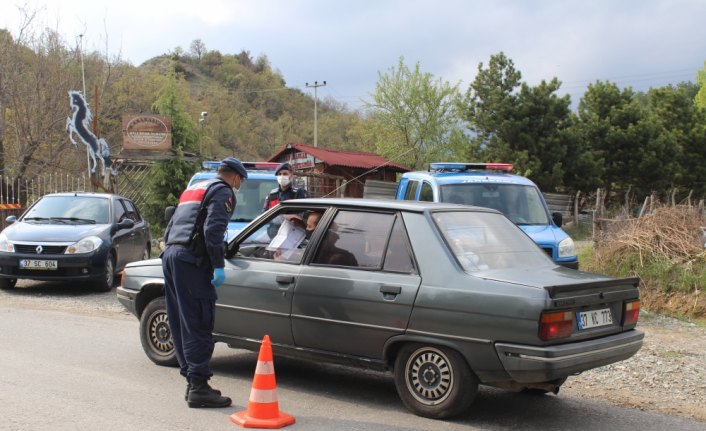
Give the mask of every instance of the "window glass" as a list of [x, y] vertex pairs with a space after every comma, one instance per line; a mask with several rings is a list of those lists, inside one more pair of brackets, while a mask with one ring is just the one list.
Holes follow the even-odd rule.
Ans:
[[[267, 194], [272, 190], [278, 187], [276, 180], [272, 179], [263, 179], [249, 178], [242, 183], [240, 189], [236, 194], [236, 198], [237, 202], [235, 210], [231, 216], [231, 221], [246, 222], [250, 222], [261, 214]], [[209, 178], [193, 180], [190, 185], [210, 180]]]
[[104, 224], [109, 223], [109, 199], [101, 197], [75, 196], [46, 196], [41, 199], [23, 216], [23, 220], [35, 222], [49, 222], [61, 220], [61, 222], [89, 223]]
[[555, 265], [540, 248], [526, 235], [506, 218], [493, 213], [469, 212], [435, 212], [433, 217], [447, 244], [465, 271], [472, 273], [482, 271], [509, 268], [535, 268], [542, 265]]
[[[237, 256], [264, 259], [297, 264], [301, 262], [311, 234], [316, 227], [317, 222], [324, 213], [324, 209], [312, 211], [303, 211], [299, 209], [287, 209], [279, 212], [271, 217], [258, 228], [240, 241]], [[311, 230], [307, 235], [307, 224], [311, 224]]]
[[427, 182], [423, 182], [422, 187], [420, 193], [420, 201], [424, 201], [433, 202], [433, 190], [431, 185]]
[[462, 184], [449, 184], [441, 186], [441, 201], [446, 202], [485, 207], [495, 209], [503, 213], [516, 224], [531, 225], [546, 225], [550, 223], [538, 189], [532, 185], [509, 184], [494, 184], [464, 183]]
[[325, 233], [319, 246], [313, 263], [356, 267], [374, 269], [380, 269], [382, 265], [383, 252], [385, 247], [385, 242], [389, 236], [395, 218], [394, 214], [373, 213], [358, 211], [339, 211]]
[[140, 222], [141, 218], [137, 210], [131, 201], [127, 200], [122, 200], [122, 201], [126, 208], [128, 217], [134, 221], [136, 223]]
[[121, 201], [122, 200], [116, 200], [115, 203], [114, 208], [115, 212], [115, 216], [114, 218], [116, 222], [119, 222], [125, 219], [127, 216], [125, 209]]
[[386, 271], [406, 273], [411, 273], [415, 272], [414, 265], [404, 227], [401, 218], [398, 217], [395, 222], [387, 249], [383, 269]]
[[418, 181], [414, 180], [409, 180], [405, 194], [404, 199], [407, 200], [415, 200], [416, 198], [416, 194], [419, 183]]

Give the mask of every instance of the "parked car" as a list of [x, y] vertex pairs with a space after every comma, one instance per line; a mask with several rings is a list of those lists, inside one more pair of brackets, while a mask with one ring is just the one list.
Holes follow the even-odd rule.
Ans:
[[[274, 172], [280, 163], [268, 162], [242, 162], [248, 173], [248, 179], [242, 185], [240, 189], [236, 194], [237, 204], [229, 222], [227, 232], [227, 238], [231, 239], [250, 222], [262, 213], [266, 196], [272, 190], [278, 186]], [[194, 174], [186, 186], [215, 178], [220, 161], [204, 161], [202, 164], [203, 170]]]
[[114, 284], [115, 276], [129, 262], [146, 259], [150, 256], [151, 235], [148, 223], [142, 217], [132, 201], [124, 197], [112, 194], [80, 192], [46, 194], [28, 208], [20, 217], [10, 216], [6, 220], [10, 225], [0, 233], [0, 288], [8, 289], [14, 287], [18, 279], [27, 279], [57, 281], [81, 281], [92, 282], [93, 287], [101, 291], [109, 291]]
[[[234, 348], [257, 350], [265, 333], [271, 337], [275, 353], [391, 371], [401, 400], [414, 414], [434, 418], [447, 418], [467, 410], [481, 384], [516, 390], [557, 391], [570, 375], [632, 357], [641, 347], [644, 333], [636, 329], [640, 305], [637, 278], [615, 278], [558, 266], [526, 235], [498, 210], [442, 203], [354, 199], [302, 199], [283, 202], [252, 222], [228, 244], [224, 285], [218, 288], [214, 337]], [[147, 356], [158, 365], [176, 365], [165, 307], [161, 261], [157, 259], [127, 264], [117, 294], [119, 301], [140, 320], [140, 337]], [[302, 233], [300, 219], [308, 223], [313, 214], [323, 214], [308, 240]], [[279, 220], [287, 220], [272, 239], [269, 225]]]
[[454, 203], [489, 207], [502, 212], [531, 237], [557, 264], [578, 270], [579, 264], [573, 239], [561, 227], [564, 219], [560, 212], [550, 212], [546, 202], [538, 187], [528, 178], [510, 173], [513, 164], [501, 163], [472, 163], [440, 162], [430, 164], [429, 171], [408, 172], [402, 175], [396, 194], [396, 199]]

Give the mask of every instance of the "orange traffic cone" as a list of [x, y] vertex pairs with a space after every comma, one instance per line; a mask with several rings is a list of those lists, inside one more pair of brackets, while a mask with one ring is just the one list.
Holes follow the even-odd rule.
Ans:
[[279, 411], [276, 390], [275, 376], [271, 343], [268, 335], [265, 335], [260, 348], [256, 370], [248, 403], [248, 409], [231, 415], [230, 420], [239, 425], [248, 428], [261, 428], [276, 429], [295, 423], [295, 417]]

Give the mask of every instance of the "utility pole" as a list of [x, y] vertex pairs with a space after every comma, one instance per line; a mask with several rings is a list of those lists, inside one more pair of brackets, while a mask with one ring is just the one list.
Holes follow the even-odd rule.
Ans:
[[315, 92], [314, 109], [314, 146], [316, 147], [318, 146], [317, 139], [317, 91], [318, 87], [326, 86], [326, 81], [320, 84], [316, 80], [311, 86], [309, 83], [305, 83], [305, 87], [313, 87]]

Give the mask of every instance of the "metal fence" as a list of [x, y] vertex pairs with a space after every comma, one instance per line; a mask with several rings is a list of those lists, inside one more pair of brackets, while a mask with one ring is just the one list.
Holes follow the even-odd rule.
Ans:
[[[0, 176], [0, 222], [3, 229], [7, 226], [5, 219], [12, 215], [19, 216], [40, 197], [50, 193], [81, 191], [96, 191], [89, 174], [85, 173], [81, 175], [61, 174], [50, 174], [24, 179], [8, 176]], [[117, 193], [130, 199], [140, 208], [147, 201], [147, 184], [151, 166], [150, 162], [142, 162], [138, 163], [125, 163], [120, 166], [120, 172], [116, 178]]]

